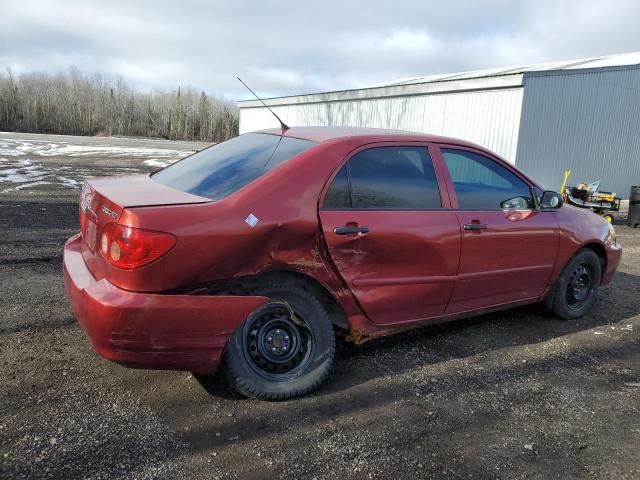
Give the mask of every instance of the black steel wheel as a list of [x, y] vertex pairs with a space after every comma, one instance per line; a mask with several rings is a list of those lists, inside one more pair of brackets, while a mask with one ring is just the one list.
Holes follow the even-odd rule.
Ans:
[[252, 312], [241, 326], [233, 333], [226, 350], [221, 368], [225, 379], [229, 385], [244, 396], [270, 400], [283, 400], [306, 394], [318, 388], [326, 379], [332, 367], [335, 354], [335, 340], [332, 323], [326, 310], [319, 300], [304, 288], [296, 285], [283, 284], [266, 286], [252, 291], [251, 295], [266, 296], [272, 300]]
[[301, 317], [287, 304], [283, 302], [273, 302], [268, 304], [256, 314], [247, 319], [243, 327], [243, 353], [248, 364], [259, 374], [271, 380], [280, 381], [287, 380], [303, 372], [311, 357], [314, 343], [311, 330]]
[[577, 265], [569, 275], [565, 291], [567, 306], [573, 310], [580, 309], [585, 302], [589, 299], [589, 295], [592, 289], [593, 279], [593, 275], [590, 263], [584, 262]]
[[591, 307], [595, 301], [597, 294], [597, 290], [601, 282], [602, 268], [599, 258], [593, 250], [585, 248], [581, 250], [570, 260], [557, 280], [554, 287], [552, 308], [554, 313], [562, 319], [575, 319], [584, 315]]

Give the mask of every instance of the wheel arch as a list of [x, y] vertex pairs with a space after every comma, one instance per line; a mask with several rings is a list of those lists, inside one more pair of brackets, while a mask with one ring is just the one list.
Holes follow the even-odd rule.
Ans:
[[581, 248], [576, 251], [576, 255], [581, 249], [589, 249], [593, 251], [597, 255], [600, 260], [601, 268], [601, 278], [603, 278], [607, 270], [607, 255], [606, 248], [601, 243], [593, 241], [582, 245]]
[[606, 249], [603, 244], [597, 241], [593, 240], [580, 245], [566, 261], [560, 266], [557, 274], [551, 283], [547, 292], [542, 298], [542, 302], [546, 310], [551, 310], [555, 292], [555, 288], [563, 271], [566, 267], [581, 250], [588, 249], [594, 252], [599, 257], [601, 268], [601, 282], [606, 272], [607, 264], [607, 256]]
[[301, 286], [315, 296], [326, 309], [334, 326], [338, 327], [345, 330], [349, 330], [349, 325], [346, 314], [342, 306], [326, 285], [309, 275], [295, 270], [277, 269], [268, 270], [238, 279], [234, 279], [236, 282], [240, 279], [243, 289], [251, 290], [261, 285], [272, 283], [287, 283]]

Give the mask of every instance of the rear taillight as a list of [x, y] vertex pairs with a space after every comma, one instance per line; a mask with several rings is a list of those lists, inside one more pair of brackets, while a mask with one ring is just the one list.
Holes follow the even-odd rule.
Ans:
[[100, 250], [102, 254], [113, 266], [124, 269], [136, 269], [153, 262], [167, 253], [176, 244], [176, 238], [168, 233], [146, 230], [113, 223], [109, 223], [103, 228], [100, 239]]

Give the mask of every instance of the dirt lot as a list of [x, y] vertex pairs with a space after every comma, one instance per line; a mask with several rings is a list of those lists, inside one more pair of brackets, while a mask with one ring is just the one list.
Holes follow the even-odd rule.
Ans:
[[201, 145], [176, 142], [0, 134], [0, 373], [0, 478], [319, 478], [608, 478], [640, 478], [640, 230], [618, 226], [619, 240], [626, 247], [622, 265], [614, 283], [603, 289], [591, 315], [575, 323], [555, 320], [534, 306], [380, 339], [359, 347], [341, 343], [334, 371], [326, 387], [310, 397], [278, 404], [238, 398], [216, 379], [203, 385], [187, 373], [128, 370], [97, 357], [74, 319], [64, 295], [61, 274], [61, 248], [66, 238], [77, 232], [77, 196], [83, 176], [149, 171]]

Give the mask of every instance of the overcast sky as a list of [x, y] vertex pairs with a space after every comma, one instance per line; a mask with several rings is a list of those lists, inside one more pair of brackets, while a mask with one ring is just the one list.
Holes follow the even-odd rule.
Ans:
[[16, 73], [35, 70], [52, 72], [74, 66], [87, 73], [99, 72], [122, 77], [140, 89], [167, 88], [187, 85], [233, 99], [249, 98], [233, 75], [237, 74], [262, 95], [268, 96], [343, 89], [414, 76], [577, 58], [640, 50], [640, 3], [636, 0], [585, 0], [578, 2], [547, 0], [524, 2], [502, 0], [429, 2], [425, 0], [364, 1], [337, 0], [282, 2], [260, 0], [224, 2], [183, 0], [169, 2], [138, 0], [120, 1], [108, 0], [0, 0], [0, 68], [10, 67]]

